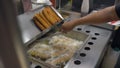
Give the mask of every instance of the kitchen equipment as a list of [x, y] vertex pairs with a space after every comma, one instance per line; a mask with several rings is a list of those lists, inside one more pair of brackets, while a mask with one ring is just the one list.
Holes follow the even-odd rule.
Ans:
[[[79, 33], [79, 34], [75, 34], [75, 35], [78, 39], [79, 37], [84, 37], [83, 41], [84, 40], [84, 43], [82, 48], [78, 49], [79, 50], [74, 53], [74, 56], [64, 65], [64, 68], [98, 68], [102, 59], [103, 59], [103, 57], [107, 48], [107, 45], [110, 40], [110, 38], [112, 33], [112, 29], [111, 29], [112, 27], [109, 27], [110, 25], [109, 26], [107, 25], [107, 26], [103, 27], [103, 25], [102, 26], [98, 26], [98, 25], [80, 25], [80, 26], [77, 26], [73, 29], [73, 31], [77, 31], [77, 33]], [[53, 31], [51, 29], [46, 32], [42, 32], [37, 29], [36, 26], [31, 22], [31, 19], [34, 14], [34, 13], [38, 12], [39, 10], [42, 9], [43, 7], [42, 7], [36, 10], [36, 11], [35, 10], [32, 12], [32, 11], [30, 13], [27, 13], [20, 16], [19, 19], [21, 21], [20, 24], [23, 28], [21, 28], [23, 32], [23, 33], [22, 33], [24, 37], [22, 38], [25, 39], [25, 37], [29, 38], [29, 40], [27, 40], [27, 42], [25, 42], [25, 40], [24, 40], [24, 43], [25, 43], [26, 47], [28, 47], [31, 43], [34, 43], [35, 41], [37, 41], [37, 38], [38, 40], [41, 40], [42, 38], [47, 38], [48, 36], [54, 35], [55, 32], [54, 32], [54, 30]], [[32, 68], [35, 68], [36, 66], [42, 67], [42, 68], [56, 68], [55, 66], [49, 64], [47, 64], [42, 61], [39, 60], [32, 57], [30, 57], [30, 60], [31, 60], [31, 66]], [[64, 19], [64, 21], [68, 21], [74, 19], [74, 18], [79, 18], [80, 17], [80, 13], [77, 13], [77, 12], [64, 11], [64, 12], [68, 13], [68, 17], [66, 19]], [[29, 36], [31, 33], [33, 33], [33, 35]], [[23, 30], [27, 30], [27, 32]], [[26, 19], [23, 19], [23, 18], [26, 18]], [[26, 25], [23, 25], [23, 24], [26, 24]], [[28, 26], [31, 26], [31, 27], [28, 27]], [[109, 28], [106, 28], [106, 27], [109, 27]], [[35, 31], [35, 32], [32, 32], [32, 31]], [[26, 32], [26, 33], [24, 33], [24, 32]], [[26, 34], [26, 36], [24, 34]], [[77, 37], [79, 35], [79, 37]], [[59, 15], [59, 13], [58, 14]], [[26, 16], [24, 17], [24, 16]], [[25, 28], [25, 27], [27, 27]], [[30, 43], [28, 44], [28, 43]], [[57, 10], [56, 11], [57, 11]], [[61, 16], [61, 15], [60, 15]], [[22, 18], [21, 17], [22, 17]], [[28, 19], [29, 19], [29, 20]], [[31, 23], [30, 22], [31, 22]], [[32, 24], [31, 23], [32, 23]], [[109, 28], [110, 28], [110, 29]], [[26, 43], [27, 43], [27, 44]]]

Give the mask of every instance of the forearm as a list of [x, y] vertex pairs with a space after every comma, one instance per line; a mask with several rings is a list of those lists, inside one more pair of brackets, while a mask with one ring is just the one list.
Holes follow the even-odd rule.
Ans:
[[75, 20], [75, 25], [79, 25], [88, 24], [98, 24], [107, 22], [115, 20], [118, 20], [119, 19], [117, 15], [115, 10], [115, 6], [111, 6], [111, 7], [106, 8], [102, 10], [95, 12], [92, 13], [87, 15], [88, 16], [83, 17], [79, 19]]

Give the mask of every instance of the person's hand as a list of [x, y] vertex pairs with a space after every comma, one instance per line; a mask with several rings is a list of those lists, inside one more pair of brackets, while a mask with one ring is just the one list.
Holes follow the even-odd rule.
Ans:
[[72, 30], [75, 26], [75, 21], [69, 21], [71, 22], [67, 22], [63, 23], [62, 28], [61, 26], [61, 31], [66, 33], [67, 32]]

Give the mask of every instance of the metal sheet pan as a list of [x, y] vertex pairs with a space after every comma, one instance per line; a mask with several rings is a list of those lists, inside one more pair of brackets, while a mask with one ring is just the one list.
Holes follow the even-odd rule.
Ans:
[[[33, 45], [39, 42], [40, 43], [47, 43], [50, 38], [51, 40], [51, 37], [58, 35], [63, 35], [77, 40], [82, 41], [83, 41], [83, 43], [80, 47], [76, 52], [79, 50], [81, 50], [84, 44], [90, 36], [88, 34], [81, 32], [76, 31], [72, 31], [68, 33], [67, 34], [59, 32], [53, 33], [48, 36], [45, 37], [37, 40], [32, 43], [32, 44], [28, 46], [28, 50], [34, 46], [36, 45]], [[38, 58], [36, 58], [32, 56], [30, 56], [30, 59], [35, 62], [42, 64], [45, 66], [47, 67], [45, 68], [49, 67], [47, 68], [64, 68], [64, 66], [68, 63], [65, 63], [65, 65], [61, 67], [61, 66], [56, 67], [58, 66], [54, 66], [50, 64], [46, 63]], [[73, 57], [74, 57], [74, 56], [73, 55]]]
[[32, 20], [32, 19], [34, 15], [34, 14], [39, 12], [47, 6], [48, 6], [52, 8], [57, 15], [61, 18], [61, 22], [59, 22], [56, 24], [54, 25], [58, 25], [57, 24], [62, 22], [63, 20], [64, 22], [64, 18], [59, 14], [57, 10], [50, 5], [46, 5], [46, 6], [40, 6], [40, 7], [25, 13], [18, 16], [19, 24], [21, 31], [23, 42], [26, 46], [28, 45], [39, 37], [43, 36], [45, 34], [50, 31], [53, 27], [50, 28], [43, 31], [39, 30], [36, 26]]
[[[43, 35], [50, 31], [53, 27], [54, 29], [54, 26], [56, 26], [61, 23], [63, 23], [64, 19], [60, 13], [52, 6], [48, 5], [45, 5], [39, 9], [33, 10], [35, 11], [39, 11], [35, 13], [41, 12], [44, 8], [49, 7], [50, 7], [61, 20], [62, 21], [58, 22], [49, 28], [42, 31], [41, 30], [41, 35]], [[37, 27], [37, 26], [36, 25], [36, 27]]]

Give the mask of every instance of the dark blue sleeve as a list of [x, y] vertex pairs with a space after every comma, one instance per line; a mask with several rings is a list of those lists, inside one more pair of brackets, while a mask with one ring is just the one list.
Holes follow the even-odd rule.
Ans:
[[117, 15], [120, 19], [120, 4], [119, 4], [115, 6], [115, 10], [117, 14]]

